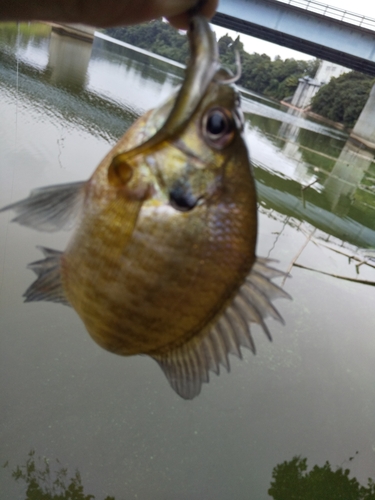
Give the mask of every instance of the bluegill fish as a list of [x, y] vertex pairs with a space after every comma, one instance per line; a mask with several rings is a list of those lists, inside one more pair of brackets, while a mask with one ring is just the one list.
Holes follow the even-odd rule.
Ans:
[[241, 355], [241, 345], [256, 351], [250, 328], [251, 321], [260, 325], [271, 340], [264, 318], [268, 315], [283, 321], [270, 300], [289, 295], [270, 280], [284, 274], [271, 267], [267, 259], [256, 258], [257, 220], [256, 192], [248, 152], [242, 135], [243, 123], [238, 91], [230, 84], [231, 76], [219, 66], [215, 39], [204, 17], [194, 16], [189, 30], [191, 57], [184, 82], [177, 96], [138, 119], [103, 160], [88, 181], [36, 189], [26, 199], [3, 208], [17, 212], [16, 222], [41, 231], [56, 231], [77, 225], [65, 252], [42, 248], [45, 259], [28, 265], [38, 277], [25, 293], [26, 301], [47, 300], [73, 306], [92, 338], [103, 348], [124, 356], [146, 354], [158, 362], [173, 389], [183, 398], [192, 399], [200, 393], [202, 382], [209, 382], [209, 370], [218, 374], [220, 364], [230, 371], [228, 354]]

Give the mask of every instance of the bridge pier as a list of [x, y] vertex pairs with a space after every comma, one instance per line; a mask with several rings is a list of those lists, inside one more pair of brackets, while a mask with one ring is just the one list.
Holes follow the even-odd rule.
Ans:
[[360, 115], [350, 136], [355, 139], [361, 142], [367, 146], [371, 148], [375, 149], [375, 84], [374, 85], [371, 91], [368, 99]]
[[315, 79], [313, 78], [307, 77], [300, 78], [298, 86], [293, 96], [291, 103], [294, 106], [301, 109], [308, 107], [310, 104], [312, 99], [322, 85]]

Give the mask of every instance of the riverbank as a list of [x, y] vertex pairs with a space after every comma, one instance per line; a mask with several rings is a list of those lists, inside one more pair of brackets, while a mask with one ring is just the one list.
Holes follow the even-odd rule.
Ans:
[[375, 143], [367, 140], [353, 133], [353, 129], [345, 127], [342, 123], [331, 120], [323, 116], [313, 112], [309, 110], [309, 108], [304, 109], [298, 108], [285, 101], [280, 101], [281, 104], [288, 107], [300, 112], [306, 116], [337, 129], [345, 132], [349, 134], [350, 139], [356, 143], [359, 143], [370, 149], [375, 150]]
[[339, 130], [345, 131], [346, 132], [350, 134], [352, 130], [346, 127], [341, 123], [340, 122], [336, 122], [316, 113], [312, 112], [309, 108], [302, 109], [304, 108], [299, 108], [283, 100], [279, 102], [283, 105], [300, 112], [309, 117], [320, 122], [331, 126]]

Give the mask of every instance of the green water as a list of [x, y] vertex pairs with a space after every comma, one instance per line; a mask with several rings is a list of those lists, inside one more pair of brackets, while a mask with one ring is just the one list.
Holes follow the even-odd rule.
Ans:
[[[284, 286], [295, 300], [276, 303], [285, 320], [285, 326], [268, 320], [274, 341], [270, 344], [262, 332], [254, 327], [257, 355], [244, 351], [244, 359], [231, 358], [231, 374], [213, 375], [196, 400], [183, 402], [169, 387], [159, 367], [147, 357], [120, 358], [104, 351], [92, 342], [75, 312], [61, 305], [48, 303], [23, 304], [22, 294], [34, 279], [26, 264], [41, 258], [37, 245], [64, 250], [69, 233], [40, 233], [10, 223], [11, 213], [0, 214], [0, 416], [0, 464], [8, 464], [0, 470], [1, 499], [25, 499], [28, 475], [12, 477], [15, 468], [35, 461], [41, 486], [50, 492], [59, 470], [68, 468], [68, 483], [78, 469], [85, 492], [101, 500], [108, 496], [121, 499], [186, 500], [268, 499], [273, 470], [278, 471], [285, 487], [297, 491], [298, 484], [288, 472], [275, 467], [296, 457], [307, 458], [308, 467], [321, 466], [328, 460], [332, 469], [349, 468], [352, 476], [365, 486], [369, 477], [375, 478], [375, 361], [374, 262], [365, 259], [367, 249], [375, 246], [374, 153], [350, 142], [346, 134], [304, 118], [263, 98], [246, 92], [242, 99], [246, 122], [245, 132], [258, 186], [260, 230], [257, 254], [279, 260], [278, 267], [291, 273]], [[181, 81], [181, 69], [95, 37], [93, 45], [55, 35], [46, 25], [2, 25], [0, 29], [0, 206], [25, 197], [35, 187], [86, 179], [114, 143], [141, 113], [163, 101]], [[45, 462], [37, 456], [50, 459], [51, 475], [45, 474]], [[322, 483], [327, 491], [332, 477], [327, 473]], [[349, 490], [343, 478], [343, 498], [349, 498]]]

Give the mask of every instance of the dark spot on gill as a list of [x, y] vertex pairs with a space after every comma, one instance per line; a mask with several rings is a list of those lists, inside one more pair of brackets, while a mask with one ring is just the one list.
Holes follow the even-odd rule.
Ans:
[[195, 207], [198, 202], [199, 198], [195, 197], [190, 191], [189, 186], [180, 182], [176, 182], [169, 194], [169, 198], [171, 206], [177, 210], [185, 212], [191, 210]]

